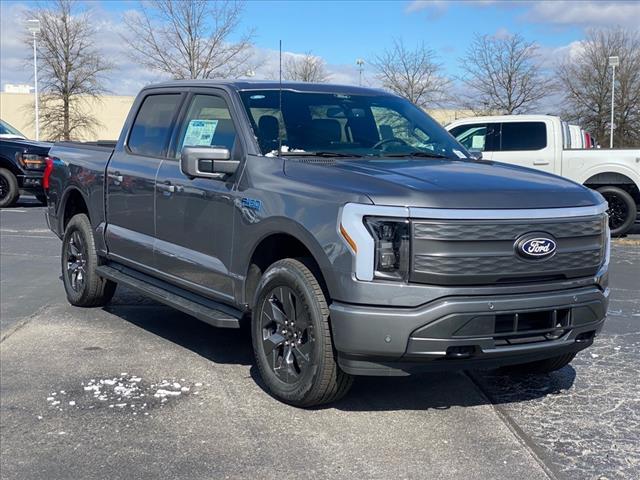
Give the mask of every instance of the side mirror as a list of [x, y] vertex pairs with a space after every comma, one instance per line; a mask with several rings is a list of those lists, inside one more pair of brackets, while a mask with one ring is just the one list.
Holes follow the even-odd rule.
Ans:
[[230, 160], [231, 155], [229, 149], [222, 147], [217, 147], [184, 147], [181, 153], [181, 169], [184, 174], [190, 177], [194, 177], [215, 178], [219, 179], [227, 175], [235, 173], [240, 163], [238, 160]]
[[469, 152], [471, 157], [476, 160], [482, 160], [482, 152], [480, 151], [471, 151]]

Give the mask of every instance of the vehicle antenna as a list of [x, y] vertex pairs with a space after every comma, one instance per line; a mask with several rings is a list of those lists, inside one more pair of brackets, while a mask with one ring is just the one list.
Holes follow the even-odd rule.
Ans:
[[[281, 119], [284, 120], [284, 117], [282, 111], [282, 39], [279, 42], [279, 107]], [[278, 156], [280, 156], [282, 151], [282, 135], [280, 125], [278, 122]]]
[[[284, 116], [282, 113], [282, 40], [280, 40], [280, 84], [279, 99], [280, 107], [279, 105], [280, 113], [280, 118], [284, 121]], [[282, 155], [282, 130], [280, 127], [280, 122], [278, 122], [278, 156]]]

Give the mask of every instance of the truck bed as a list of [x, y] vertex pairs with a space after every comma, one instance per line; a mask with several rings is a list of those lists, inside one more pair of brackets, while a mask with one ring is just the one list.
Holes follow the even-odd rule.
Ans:
[[54, 164], [50, 179], [50, 187], [48, 193], [48, 212], [51, 229], [61, 237], [63, 230], [63, 219], [59, 217], [59, 207], [61, 203], [67, 201], [69, 191], [74, 188], [80, 191], [86, 200], [88, 209], [91, 213], [91, 220], [94, 226], [104, 223], [104, 204], [105, 174], [107, 165], [115, 148], [94, 143], [72, 142], [59, 142], [54, 144], [49, 153], [54, 159]]

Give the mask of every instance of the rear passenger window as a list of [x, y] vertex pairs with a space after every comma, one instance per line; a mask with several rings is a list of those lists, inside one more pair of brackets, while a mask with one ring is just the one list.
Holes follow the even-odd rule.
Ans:
[[510, 122], [502, 124], [501, 139], [501, 151], [531, 151], [543, 149], [547, 146], [547, 137], [546, 126], [544, 122]]
[[143, 102], [134, 121], [128, 141], [128, 147], [132, 153], [147, 156], [161, 157], [165, 154], [168, 140], [171, 134], [172, 121], [180, 102], [180, 94], [159, 94], [147, 96]]
[[214, 146], [226, 148], [232, 152], [236, 138], [236, 132], [228, 106], [223, 98], [211, 95], [194, 95], [181, 128], [176, 155], [179, 159], [183, 147], [192, 146]]

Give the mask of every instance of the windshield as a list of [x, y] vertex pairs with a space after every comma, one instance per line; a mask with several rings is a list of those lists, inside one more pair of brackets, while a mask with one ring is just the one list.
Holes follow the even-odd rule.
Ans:
[[445, 131], [437, 122], [411, 103], [401, 98], [388, 95], [351, 95], [335, 93], [315, 93], [282, 90], [282, 113], [280, 107], [279, 90], [250, 90], [240, 92], [263, 155], [277, 154], [280, 138], [283, 146], [282, 153], [290, 155], [300, 155], [318, 153], [325, 155], [346, 156], [390, 156], [443, 157], [455, 159], [470, 159], [468, 152]]
[[0, 120], [0, 134], [5, 135], [13, 135], [21, 137], [25, 138], [23, 137], [25, 136], [16, 129], [4, 121]]

